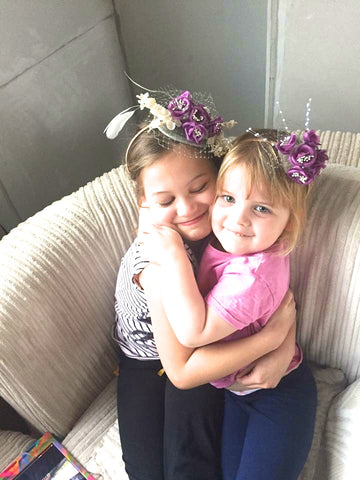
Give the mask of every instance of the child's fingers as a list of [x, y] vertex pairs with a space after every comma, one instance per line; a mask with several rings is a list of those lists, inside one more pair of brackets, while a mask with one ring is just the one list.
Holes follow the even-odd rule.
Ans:
[[148, 233], [150, 227], [152, 223], [150, 217], [149, 209], [144, 207], [140, 207], [139, 209], [138, 230], [138, 236], [140, 236], [144, 233]]

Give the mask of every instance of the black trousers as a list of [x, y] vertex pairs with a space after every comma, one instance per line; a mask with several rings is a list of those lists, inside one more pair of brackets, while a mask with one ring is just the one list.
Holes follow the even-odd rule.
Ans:
[[160, 361], [138, 361], [121, 356], [118, 383], [118, 417], [121, 443], [126, 470], [130, 480], [221, 480], [221, 436], [223, 417], [224, 392], [208, 384], [190, 390], [179, 390], [172, 385], [165, 373], [160, 377], [157, 372], [161, 369]]

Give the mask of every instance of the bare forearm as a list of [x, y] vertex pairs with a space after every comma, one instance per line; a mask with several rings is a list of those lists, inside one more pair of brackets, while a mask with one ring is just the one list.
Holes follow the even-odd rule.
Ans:
[[296, 326], [295, 322], [290, 329], [287, 336], [281, 345], [277, 348], [270, 354], [274, 359], [277, 358], [280, 365], [284, 367], [280, 370], [286, 371], [293, 357], [295, 352], [296, 330]]
[[193, 271], [193, 267], [185, 254], [179, 256], [161, 267], [161, 283], [162, 299], [166, 315], [177, 337], [182, 344], [187, 345], [195, 338], [200, 335], [204, 328], [206, 316], [206, 309], [204, 300], [199, 291]]
[[[181, 358], [174, 356], [168, 360], [160, 351], [162, 347], [160, 342], [158, 346], [159, 352], [163, 362], [164, 367], [169, 377], [178, 388], [190, 388], [219, 379], [240, 369], [276, 348], [267, 337], [259, 333], [243, 339], [225, 342], [219, 342], [204, 346], [196, 349]], [[154, 331], [156, 343], [157, 341], [157, 333]]]

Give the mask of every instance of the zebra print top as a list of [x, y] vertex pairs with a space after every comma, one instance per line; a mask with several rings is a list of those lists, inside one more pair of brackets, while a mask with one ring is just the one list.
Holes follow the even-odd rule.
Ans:
[[[149, 261], [144, 258], [140, 244], [135, 240], [130, 247], [122, 259], [118, 274], [115, 292], [115, 322], [113, 332], [113, 337], [120, 347], [126, 356], [140, 360], [154, 360], [159, 358], [154, 340], [150, 316], [144, 292], [133, 279], [137, 274], [141, 273]], [[197, 262], [190, 248], [185, 244], [188, 256], [195, 270], [197, 269]]]

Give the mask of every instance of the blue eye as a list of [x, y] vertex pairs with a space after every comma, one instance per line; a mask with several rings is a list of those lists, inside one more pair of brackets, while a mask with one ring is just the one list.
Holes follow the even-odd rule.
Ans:
[[269, 209], [266, 207], [261, 205], [257, 205], [256, 207], [255, 205], [255, 210], [260, 213], [271, 213]]
[[235, 203], [235, 198], [230, 195], [222, 195], [221, 197], [224, 201], [226, 203]]

